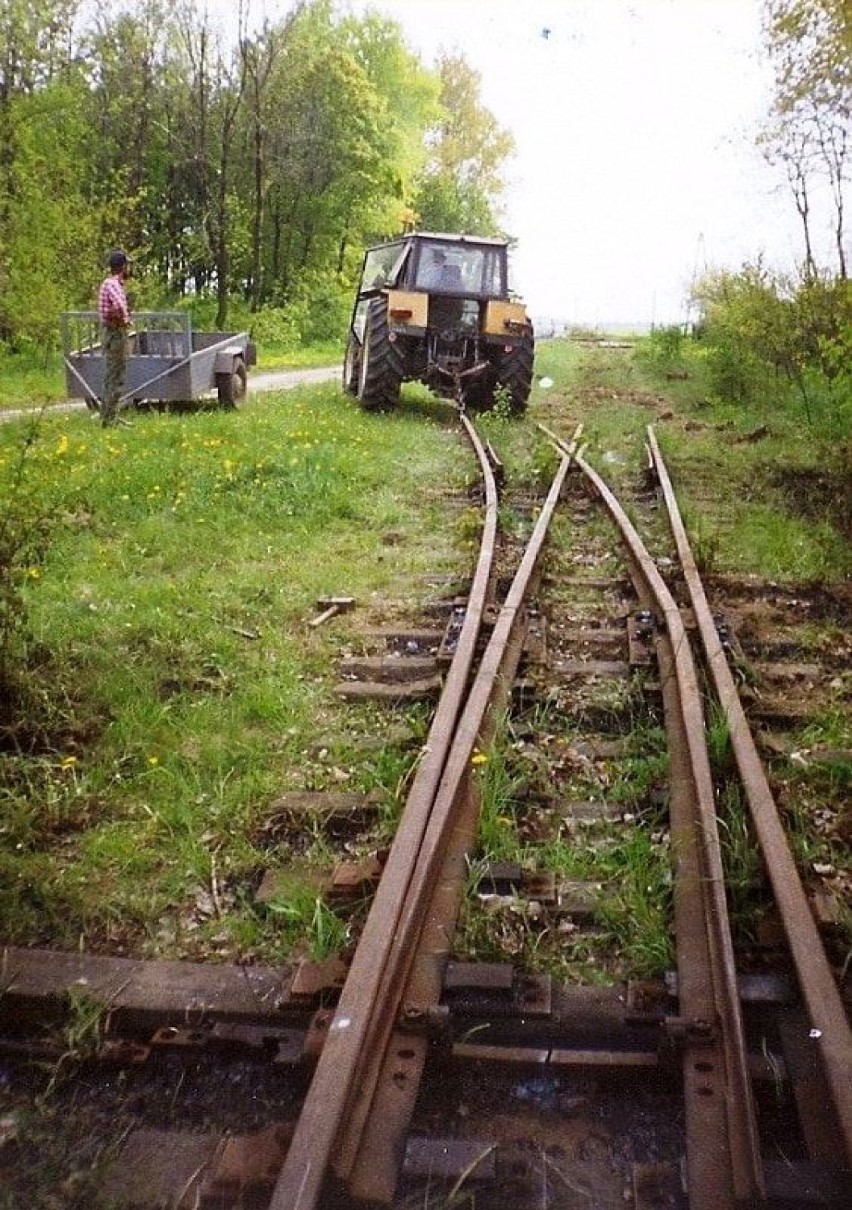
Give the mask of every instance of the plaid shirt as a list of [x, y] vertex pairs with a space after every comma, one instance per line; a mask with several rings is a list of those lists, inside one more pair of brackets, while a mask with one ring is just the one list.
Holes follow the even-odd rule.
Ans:
[[111, 275], [104, 280], [100, 287], [98, 297], [98, 309], [101, 322], [106, 326], [115, 327], [127, 326], [130, 322], [129, 310], [126, 295], [119, 276]]

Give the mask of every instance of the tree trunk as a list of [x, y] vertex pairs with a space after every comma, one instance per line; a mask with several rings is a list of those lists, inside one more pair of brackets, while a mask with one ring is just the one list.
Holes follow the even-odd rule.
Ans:
[[254, 208], [252, 230], [251, 311], [255, 312], [259, 310], [262, 303], [263, 293], [263, 257], [262, 238], [263, 234], [265, 190], [264, 185], [264, 163], [263, 130], [259, 112], [255, 112], [254, 130]]

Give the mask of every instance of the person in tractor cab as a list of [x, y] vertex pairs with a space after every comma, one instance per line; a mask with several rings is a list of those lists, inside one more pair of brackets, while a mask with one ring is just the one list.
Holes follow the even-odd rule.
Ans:
[[457, 289], [460, 285], [460, 271], [458, 266], [447, 263], [446, 252], [442, 249], [438, 248], [431, 251], [428, 258], [418, 274], [418, 285], [423, 289]]
[[100, 409], [101, 420], [104, 427], [119, 425], [127, 426], [128, 422], [118, 416], [118, 406], [125, 382], [127, 358], [127, 330], [130, 324], [130, 314], [124, 284], [129, 274], [129, 260], [124, 251], [117, 249], [108, 254], [109, 275], [102, 281], [98, 294], [98, 309], [101, 326], [101, 344], [105, 361], [102, 405]]

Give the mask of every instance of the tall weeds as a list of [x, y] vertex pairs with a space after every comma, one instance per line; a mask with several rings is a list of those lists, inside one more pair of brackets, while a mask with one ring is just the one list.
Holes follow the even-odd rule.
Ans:
[[30, 487], [27, 474], [31, 453], [37, 439], [37, 425], [32, 425], [25, 434], [12, 461], [5, 488], [0, 495], [0, 652], [0, 750], [27, 746], [39, 728], [34, 717], [41, 712], [40, 699], [29, 670], [31, 638], [27, 610], [28, 593], [41, 576], [40, 567], [49, 544], [53, 525], [53, 510], [37, 499]]

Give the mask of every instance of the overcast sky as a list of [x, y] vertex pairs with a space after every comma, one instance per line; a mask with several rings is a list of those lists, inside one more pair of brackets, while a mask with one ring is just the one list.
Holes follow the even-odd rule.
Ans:
[[[690, 282], [706, 266], [735, 268], [763, 253], [769, 265], [791, 270], [802, 256], [799, 222], [788, 192], [754, 147], [754, 137], [771, 101], [771, 75], [760, 49], [760, 0], [341, 0], [340, 9], [376, 9], [399, 21], [408, 43], [430, 67], [439, 51], [461, 52], [481, 77], [482, 101], [514, 136], [517, 152], [509, 164], [504, 226], [520, 241], [514, 259], [515, 283], [533, 313], [580, 322], [676, 322], [684, 318]], [[254, 0], [252, 7], [274, 15], [290, 6], [270, 0]]]

